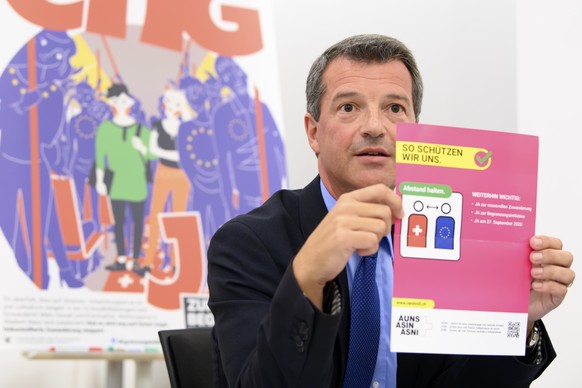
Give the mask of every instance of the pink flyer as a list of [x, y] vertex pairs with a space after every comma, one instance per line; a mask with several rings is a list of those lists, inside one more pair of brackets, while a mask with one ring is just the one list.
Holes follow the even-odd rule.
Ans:
[[397, 128], [396, 157], [396, 192], [402, 196], [405, 218], [395, 223], [394, 248], [394, 279], [391, 351], [432, 353], [524, 355], [530, 283], [529, 239], [535, 232], [538, 150], [538, 138], [530, 135], [420, 124], [401, 123]]

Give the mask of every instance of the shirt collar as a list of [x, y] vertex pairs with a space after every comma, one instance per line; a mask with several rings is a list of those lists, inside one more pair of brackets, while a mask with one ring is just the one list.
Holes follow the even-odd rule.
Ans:
[[329, 211], [334, 207], [337, 201], [332, 196], [327, 189], [323, 183], [323, 182], [320, 178], [320, 187], [323, 199], [327, 209]]

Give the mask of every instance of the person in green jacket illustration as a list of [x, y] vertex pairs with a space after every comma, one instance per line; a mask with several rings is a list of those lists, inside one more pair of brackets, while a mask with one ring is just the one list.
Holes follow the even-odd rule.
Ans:
[[[115, 223], [114, 227], [115, 241], [117, 249], [117, 257], [113, 264], [106, 266], [107, 270], [116, 271], [131, 269], [132, 265], [137, 267], [137, 260], [140, 254], [144, 225], [144, 212], [148, 189], [146, 174], [146, 162], [150, 157], [146, 146], [149, 142], [150, 129], [142, 125], [131, 115], [131, 111], [136, 101], [129, 93], [127, 87], [122, 84], [113, 84], [107, 91], [108, 103], [113, 113], [113, 119], [100, 124], [96, 137], [96, 189], [100, 195], [108, 195], [111, 202]], [[127, 258], [124, 232], [126, 208], [130, 209], [133, 225], [132, 263]], [[105, 183], [105, 173], [107, 167], [113, 174], [109, 187]]]

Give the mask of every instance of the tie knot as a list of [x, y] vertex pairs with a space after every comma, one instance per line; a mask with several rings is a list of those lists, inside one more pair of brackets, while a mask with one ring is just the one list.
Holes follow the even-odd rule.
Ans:
[[361, 257], [364, 259], [376, 259], [378, 254], [378, 252], [376, 252], [370, 255], [364, 256]]

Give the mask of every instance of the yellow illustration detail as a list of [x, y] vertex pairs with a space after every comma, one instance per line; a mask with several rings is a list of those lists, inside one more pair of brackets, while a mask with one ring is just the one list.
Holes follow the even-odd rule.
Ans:
[[213, 77], [217, 77], [217, 74], [215, 70], [215, 65], [216, 57], [214, 54], [209, 53], [205, 57], [201, 63], [196, 70], [196, 76], [201, 82], [205, 82], [209, 77], [210, 73]]
[[[218, 78], [218, 75], [215, 70], [216, 54], [210, 53], [205, 56], [200, 65], [196, 69], [195, 77], [204, 83], [211, 77]], [[234, 96], [233, 91], [229, 87], [225, 86], [220, 89], [220, 95], [223, 102]], [[204, 105], [208, 111], [210, 108], [210, 102], [207, 100]]]
[[[217, 165], [218, 161], [215, 159], [209, 160], [205, 160], [202, 158], [199, 159], [197, 155], [193, 152], [191, 152], [194, 148], [192, 144], [187, 144], [186, 148], [190, 153], [190, 159], [194, 161], [195, 160], [197, 166], [202, 166], [205, 168], [210, 168]], [[201, 135], [212, 136], [213, 134], [212, 130], [203, 127], [199, 127], [197, 130], [195, 129], [192, 130], [192, 134], [197, 134], [198, 131]], [[189, 135], [188, 139], [188, 143], [193, 143], [194, 141], [193, 137]]]
[[[75, 41], [77, 52], [70, 60], [71, 65], [75, 68], [82, 69], [72, 76], [76, 84], [86, 79], [89, 84], [95, 89], [100, 75], [101, 81], [100, 90], [103, 91], [107, 90], [112, 84], [111, 80], [101, 67], [98, 75], [97, 68], [97, 59], [94, 54], [94, 53], [81, 35], [76, 35], [71, 38]], [[100, 56], [101, 63], [104, 63], [106, 58], [103, 50]]]

